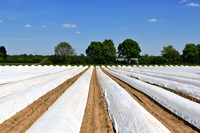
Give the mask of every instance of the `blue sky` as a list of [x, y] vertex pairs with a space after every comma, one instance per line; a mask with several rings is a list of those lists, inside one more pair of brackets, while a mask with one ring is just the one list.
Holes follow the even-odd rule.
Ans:
[[173, 45], [175, 49], [181, 53], [187, 43], [191, 43], [200, 44], [200, 0], [69, 0], [12, 0], [0, 0], [0, 46], [5, 46], [9, 55], [21, 54], [54, 55], [54, 47], [60, 42], [64, 41], [70, 43], [77, 53], [78, 55], [82, 53], [85, 54], [85, 51], [92, 41], [103, 41], [106, 39], [112, 39], [117, 50], [118, 45], [128, 38], [132, 39], [138, 42], [141, 49], [142, 50], [141, 55], [147, 54], [152, 55], [160, 55], [164, 46]]

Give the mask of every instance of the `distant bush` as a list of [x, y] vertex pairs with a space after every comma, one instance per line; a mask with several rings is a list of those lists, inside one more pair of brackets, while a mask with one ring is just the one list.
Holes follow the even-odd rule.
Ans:
[[48, 65], [52, 64], [52, 60], [51, 62], [48, 58], [44, 58], [46, 59], [42, 60], [40, 64], [43, 65]]
[[21, 58], [17, 58], [17, 60], [16, 61], [21, 63], [22, 61], [23, 63], [23, 59]]
[[42, 61], [42, 58], [40, 57], [34, 57], [33, 60], [34, 63], [38, 63]]
[[0, 57], [0, 62], [4, 62], [4, 58], [2, 57]]

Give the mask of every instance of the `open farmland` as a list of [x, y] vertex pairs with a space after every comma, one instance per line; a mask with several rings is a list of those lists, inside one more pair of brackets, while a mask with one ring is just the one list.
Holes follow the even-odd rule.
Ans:
[[51, 133], [60, 132], [120, 132], [147, 132], [152, 133], [159, 132], [200, 132], [200, 83], [200, 67], [168, 66], [164, 66], [160, 67], [156, 66], [111, 66], [103, 67], [83, 66], [0, 66], [0, 133], [9, 132], [38, 132], [53, 132]]

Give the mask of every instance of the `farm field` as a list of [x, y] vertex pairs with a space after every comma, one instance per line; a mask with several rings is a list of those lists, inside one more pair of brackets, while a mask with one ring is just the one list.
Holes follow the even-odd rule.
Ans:
[[192, 132], [196, 133], [200, 131], [200, 81], [200, 67], [168, 66], [114, 66], [101, 67], [85, 66], [0, 66], [0, 132], [49, 132], [122, 132], [188, 132]]

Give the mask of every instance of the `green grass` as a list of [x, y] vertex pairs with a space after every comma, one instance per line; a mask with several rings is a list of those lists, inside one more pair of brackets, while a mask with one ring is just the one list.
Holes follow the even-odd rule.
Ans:
[[6, 65], [13, 66], [24, 65], [22, 66], [27, 65], [33, 65], [35, 63], [0, 63], [0, 65], [5, 66]]

